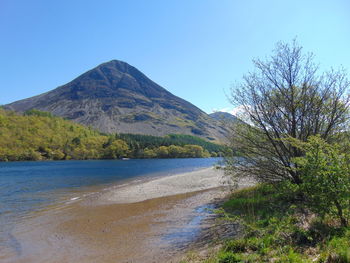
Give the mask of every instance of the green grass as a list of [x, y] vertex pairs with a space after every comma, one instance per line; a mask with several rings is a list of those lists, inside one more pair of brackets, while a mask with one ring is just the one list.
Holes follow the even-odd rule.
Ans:
[[205, 261], [194, 261], [188, 260], [188, 262], [226, 263], [247, 262], [283, 262], [298, 263], [305, 262], [350, 263], [350, 228], [338, 226], [333, 218], [321, 218], [314, 214], [308, 213], [300, 202], [292, 199], [286, 192], [268, 185], [259, 185], [259, 186], [246, 189], [235, 192], [231, 197], [218, 212], [227, 220], [234, 222], [239, 222], [244, 228], [243, 235], [238, 238], [234, 238], [224, 241], [221, 250], [209, 259]]

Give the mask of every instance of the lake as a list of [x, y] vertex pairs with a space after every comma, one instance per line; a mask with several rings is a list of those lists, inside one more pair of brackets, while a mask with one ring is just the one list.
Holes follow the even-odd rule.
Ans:
[[63, 203], [76, 198], [77, 194], [83, 191], [87, 192], [92, 187], [98, 186], [105, 187], [128, 180], [160, 176], [165, 176], [192, 171], [198, 169], [212, 166], [219, 162], [221, 158], [198, 158], [196, 159], [166, 159], [120, 160], [97, 160], [75, 161], [54, 161], [32, 162], [20, 162], [0, 163], [0, 245], [14, 245], [12, 239], [11, 230], [17, 223], [22, 222], [32, 213], [52, 204]]

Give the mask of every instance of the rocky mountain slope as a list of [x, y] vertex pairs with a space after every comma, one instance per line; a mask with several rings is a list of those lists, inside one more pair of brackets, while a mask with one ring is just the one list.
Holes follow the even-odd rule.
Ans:
[[237, 117], [227, 112], [223, 112], [219, 111], [218, 112], [214, 112], [208, 115], [211, 117], [216, 120], [221, 121], [235, 122], [240, 121]]
[[113, 60], [102, 64], [78, 77], [72, 81], [49, 92], [33, 97], [8, 104], [4, 108], [22, 112], [33, 109], [51, 112], [55, 115], [63, 117], [85, 125], [91, 126], [105, 133], [123, 133], [146, 134], [160, 136], [173, 133], [194, 135], [211, 140], [221, 141], [225, 136], [226, 130], [221, 127], [220, 123], [192, 104], [172, 94], [148, 78], [137, 69], [122, 61]]

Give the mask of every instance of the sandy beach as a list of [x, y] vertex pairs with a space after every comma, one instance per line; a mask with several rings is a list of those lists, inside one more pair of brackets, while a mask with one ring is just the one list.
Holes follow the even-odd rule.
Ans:
[[[132, 182], [122, 185], [115, 185], [88, 197], [80, 199], [60, 207], [52, 207], [42, 211], [30, 219], [23, 225], [17, 227], [13, 234], [20, 246], [19, 250], [16, 255], [0, 258], [4, 262], [119, 262], [156, 262], [176, 262], [189, 246], [200, 234], [202, 220], [213, 215], [206, 208], [211, 208], [228, 193], [227, 180], [223, 175], [223, 171], [211, 168], [207, 168], [192, 172], [156, 178], [145, 181]], [[241, 182], [240, 187], [250, 186], [251, 182]]]
[[99, 200], [100, 202], [115, 203], [134, 203], [156, 198], [187, 193], [201, 191], [229, 185], [230, 183], [227, 177], [225, 177], [222, 170], [211, 168], [206, 168], [195, 171], [181, 174], [157, 178], [149, 181], [137, 183], [120, 187], [118, 186], [100, 196]]

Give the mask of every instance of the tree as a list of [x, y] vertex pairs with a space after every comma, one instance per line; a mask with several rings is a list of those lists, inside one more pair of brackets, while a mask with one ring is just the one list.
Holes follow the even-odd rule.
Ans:
[[243, 108], [243, 113], [240, 117], [249, 124], [239, 123], [232, 127], [230, 142], [231, 148], [243, 158], [226, 158], [228, 172], [236, 176], [253, 176], [259, 180], [273, 182], [287, 179], [296, 184], [301, 184], [301, 179], [299, 171], [294, 169], [293, 158], [302, 156], [302, 151], [288, 142], [287, 138], [294, 138], [305, 142], [310, 136], [319, 134], [322, 139], [329, 141], [333, 136], [347, 128], [349, 117], [349, 82], [343, 69], [330, 71], [320, 74], [318, 66], [313, 62], [314, 57], [311, 53], [303, 54], [301, 45], [300, 47], [295, 40], [291, 44], [281, 43], [277, 44], [272, 56], [264, 61], [259, 59], [253, 61], [256, 70], [245, 75], [242, 83], [234, 86], [231, 91], [230, 101], [233, 105]]
[[204, 153], [204, 148], [198, 145], [185, 145], [184, 148], [186, 157], [195, 158], [208, 157], [209, 153]]
[[350, 213], [349, 201], [350, 187], [350, 156], [348, 152], [343, 153], [337, 144], [330, 145], [319, 137], [309, 137], [309, 141], [305, 143], [294, 141], [293, 145], [305, 152], [305, 156], [295, 158], [294, 160], [298, 167], [303, 182], [300, 186], [300, 190], [305, 194], [307, 203], [312, 210], [324, 216], [328, 214], [338, 217], [342, 226], [347, 226]]
[[167, 147], [165, 146], [160, 146], [157, 150], [157, 156], [160, 158], [168, 158], [169, 152]]
[[143, 158], [155, 158], [156, 156], [156, 154], [154, 150], [147, 148], [146, 148], [143, 153]]
[[129, 149], [128, 145], [122, 140], [118, 139], [116, 140], [114, 140], [106, 149], [105, 157], [108, 158], [115, 159], [127, 156]]
[[169, 158], [179, 158], [184, 156], [184, 151], [183, 147], [172, 145], [171, 144], [168, 148], [169, 156]]

